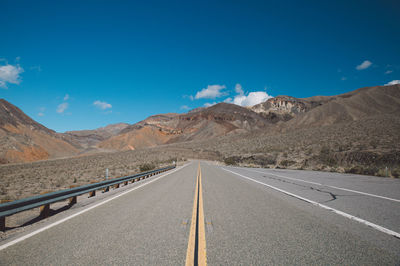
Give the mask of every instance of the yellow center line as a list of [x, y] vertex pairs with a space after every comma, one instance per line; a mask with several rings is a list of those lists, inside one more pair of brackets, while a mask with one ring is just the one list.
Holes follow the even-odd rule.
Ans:
[[205, 228], [204, 223], [204, 218], [203, 201], [202, 194], [201, 173], [200, 162], [199, 164], [197, 174], [196, 186], [194, 198], [192, 217], [188, 245], [186, 257], [186, 266], [193, 265], [207, 265], [206, 252]]

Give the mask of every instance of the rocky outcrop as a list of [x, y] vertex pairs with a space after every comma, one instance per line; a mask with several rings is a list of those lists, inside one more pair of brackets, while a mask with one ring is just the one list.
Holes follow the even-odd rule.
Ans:
[[251, 110], [257, 113], [265, 115], [263, 116], [273, 122], [283, 121], [287, 121], [299, 114], [307, 112], [313, 108], [321, 104], [315, 101], [311, 102], [303, 99], [300, 99], [288, 96], [277, 96], [277, 97], [269, 99], [266, 102], [258, 104], [254, 106], [250, 107]]

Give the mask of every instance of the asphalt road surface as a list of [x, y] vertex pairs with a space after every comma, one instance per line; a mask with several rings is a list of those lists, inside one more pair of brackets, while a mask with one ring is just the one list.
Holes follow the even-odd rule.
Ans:
[[[196, 195], [202, 192], [202, 197], [197, 198], [203, 207], [207, 264], [212, 265], [306, 265], [315, 264], [396, 265], [400, 263], [400, 239], [392, 235], [400, 233], [400, 180], [354, 175], [317, 172], [218, 166], [208, 162], [199, 163], [192, 162], [183, 167], [130, 185], [119, 192], [94, 200], [89, 204], [72, 208], [26, 230], [0, 243], [0, 265], [7, 265], [110, 265], [185, 265], [192, 218], [196, 212]], [[201, 175], [202, 190], [197, 189], [199, 171]]]

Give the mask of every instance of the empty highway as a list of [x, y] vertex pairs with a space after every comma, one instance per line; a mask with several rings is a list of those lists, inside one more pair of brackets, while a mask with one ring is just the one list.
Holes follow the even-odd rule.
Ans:
[[101, 197], [86, 204], [77, 206], [30, 227], [24, 232], [0, 242], [0, 265], [111, 265], [193, 265], [197, 261], [211, 265], [308, 265], [312, 264], [355, 265], [396, 265], [400, 263], [400, 180], [365, 176], [319, 172], [220, 166], [205, 161], [189, 163], [174, 170], [131, 184], [117, 192]]

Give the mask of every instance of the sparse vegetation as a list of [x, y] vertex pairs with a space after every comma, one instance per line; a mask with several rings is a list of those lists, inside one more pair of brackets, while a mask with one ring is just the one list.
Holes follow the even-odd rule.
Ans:
[[236, 157], [228, 157], [224, 158], [224, 163], [227, 165], [237, 165], [238, 161], [238, 158]]
[[285, 167], [291, 166], [292, 165], [296, 163], [295, 161], [289, 160], [284, 160], [280, 162], [280, 166]]
[[391, 170], [391, 175], [395, 178], [400, 178], [400, 167], [397, 167]]
[[151, 163], [146, 163], [139, 166], [139, 168], [140, 172], [144, 172], [152, 170], [156, 168], [156, 165]]
[[[0, 165], [0, 199], [14, 200], [31, 196], [36, 195], [43, 191], [66, 189], [72, 185], [79, 186], [87, 184], [93, 181], [99, 182], [105, 179], [105, 169], [109, 168], [109, 178], [114, 178], [133, 174], [141, 172], [140, 166], [152, 165], [151, 169], [171, 165], [173, 161], [186, 161], [186, 158], [213, 159], [217, 159], [215, 153], [205, 150], [200, 154], [194, 152], [190, 150], [173, 147], [160, 147], [131, 151], [99, 154], [81, 157], [43, 161], [28, 163]], [[182, 160], [177, 160], [177, 158], [182, 158]]]

